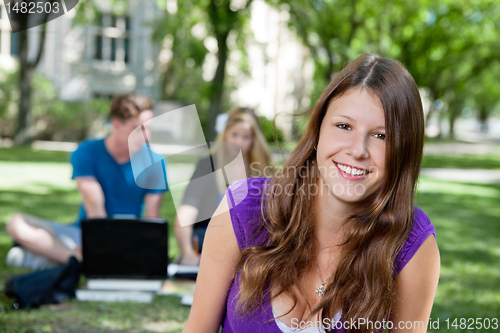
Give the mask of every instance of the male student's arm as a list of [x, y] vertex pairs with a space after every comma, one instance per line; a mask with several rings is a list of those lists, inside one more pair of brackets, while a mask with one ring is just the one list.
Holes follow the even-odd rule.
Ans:
[[86, 214], [88, 218], [106, 218], [107, 216], [105, 209], [105, 200], [103, 191], [101, 186], [94, 177], [81, 176], [83, 177], [76, 177], [75, 180], [77, 184], [77, 188], [81, 195]]
[[106, 218], [107, 214], [105, 208], [105, 199], [102, 187], [96, 178], [96, 169], [99, 162], [96, 158], [95, 146], [91, 143], [83, 143], [70, 155], [70, 162], [73, 168], [72, 180], [73, 178], [77, 185], [77, 189], [81, 195], [87, 218]]
[[161, 217], [160, 216], [160, 209], [163, 196], [163, 193], [147, 193], [144, 200], [146, 207], [146, 217], [157, 218]]

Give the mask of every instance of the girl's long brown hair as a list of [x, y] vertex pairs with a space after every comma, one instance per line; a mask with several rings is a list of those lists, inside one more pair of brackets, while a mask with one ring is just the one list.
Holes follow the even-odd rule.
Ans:
[[[243, 250], [237, 269], [240, 273], [238, 308], [240, 314], [251, 312], [261, 306], [269, 290], [277, 290], [275, 297], [282, 293], [290, 294], [296, 307], [298, 297], [293, 290], [304, 275], [314, 264], [316, 249], [313, 203], [307, 191], [298, 190], [309, 184], [316, 184], [317, 174], [315, 147], [318, 143], [320, 127], [330, 102], [352, 88], [365, 88], [380, 99], [384, 109], [386, 134], [386, 180], [380, 188], [358, 205], [358, 209], [345, 222], [347, 233], [334, 277], [329, 280], [325, 294], [316, 308], [312, 309], [310, 317], [320, 312], [322, 318], [332, 318], [340, 307], [345, 320], [364, 318], [373, 322], [387, 320], [393, 309], [395, 298], [395, 261], [412, 228], [415, 188], [421, 165], [424, 137], [424, 125], [423, 110], [418, 88], [408, 71], [396, 60], [382, 58], [373, 54], [366, 54], [357, 58], [334, 77], [310, 112], [310, 120], [304, 134], [279, 173], [273, 177], [262, 205], [262, 218], [264, 222], [256, 234], [265, 229], [269, 235], [262, 244]], [[353, 332], [369, 332], [368, 326], [349, 330]], [[281, 189], [294, 187], [294, 196]]]

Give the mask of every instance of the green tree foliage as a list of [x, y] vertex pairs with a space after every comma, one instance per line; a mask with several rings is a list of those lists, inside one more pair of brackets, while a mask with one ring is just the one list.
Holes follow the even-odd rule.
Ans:
[[[445, 0], [389, 0], [266, 0], [280, 11], [289, 13], [288, 25], [308, 48], [315, 67], [311, 101], [315, 101], [332, 77], [351, 60], [364, 52], [373, 52], [400, 60], [409, 70], [420, 88], [426, 90], [431, 106], [428, 117], [448, 118], [453, 136], [455, 120], [460, 117], [464, 107], [470, 107], [483, 123], [498, 108], [500, 67], [499, 63], [500, 5], [496, 0], [475, 0], [467, 1]], [[161, 47], [162, 99], [177, 100], [190, 104], [196, 103], [209, 140], [214, 137], [215, 116], [233, 106], [229, 97], [232, 90], [238, 86], [240, 76], [226, 73], [227, 62], [236, 61], [229, 56], [238, 52], [239, 73], [245, 73], [248, 62], [245, 46], [250, 35], [248, 23], [252, 0], [178, 0], [175, 10], [167, 9], [165, 1], [156, 0], [158, 6], [163, 12], [157, 21], [149, 23], [154, 32], [154, 39]], [[14, 100], [20, 101], [19, 95], [6, 93], [14, 79], [4, 79], [11, 74], [0, 72], [0, 86], [5, 88], [0, 96], [0, 113], [3, 118], [12, 120]], [[75, 21], [88, 23], [98, 16], [96, 2], [89, 0], [81, 0]], [[130, 4], [123, 0], [110, 0], [111, 10], [119, 15]], [[442, 100], [444, 106], [438, 110], [431, 107], [436, 99]], [[211, 66], [214, 70], [213, 76], [207, 77], [207, 70]]]
[[[215, 120], [218, 114], [228, 110], [233, 106], [229, 98], [230, 93], [238, 85], [234, 77], [226, 77], [226, 67], [231, 52], [236, 51], [240, 52], [239, 62], [238, 66], [241, 73], [246, 73], [247, 56], [244, 52], [248, 30], [249, 7], [252, 0], [235, 1], [225, 0], [189, 0], [177, 1], [173, 9], [168, 7], [165, 1], [155, 0], [158, 7], [162, 12], [156, 21], [148, 23], [154, 32], [153, 41], [159, 44], [161, 48], [160, 58], [162, 74], [161, 86], [162, 92], [161, 98], [167, 100], [176, 100], [189, 104], [196, 104], [208, 139], [213, 139], [215, 135]], [[93, 0], [81, 0], [75, 20], [81, 24], [87, 24], [93, 21], [99, 14], [99, 8]], [[110, 10], [119, 16], [131, 3], [123, 0], [108, 0]], [[216, 66], [214, 78], [204, 79], [203, 74], [207, 67]], [[212, 53], [207, 49], [207, 45], [211, 48]]]
[[[155, 39], [162, 43], [165, 60], [163, 66], [163, 98], [168, 99], [175, 99], [196, 104], [201, 114], [201, 118], [206, 120], [205, 131], [208, 140], [215, 138], [215, 120], [218, 114], [230, 108], [231, 104], [228, 97], [235, 82], [227, 79], [226, 70], [231, 51], [240, 50], [240, 68], [245, 72], [246, 52], [243, 52], [248, 31], [249, 8], [251, 0], [244, 1], [216, 0], [187, 0], [178, 3], [176, 11], [168, 12], [164, 18], [160, 19], [155, 35]], [[203, 77], [206, 64], [216, 66], [214, 75], [208, 83]], [[211, 53], [206, 47], [217, 49]]]
[[282, 144], [284, 139], [284, 135], [282, 130], [275, 126], [274, 121], [270, 120], [263, 116], [258, 116], [261, 126], [263, 135], [268, 143], [274, 143], [279, 142], [277, 143]]
[[490, 67], [490, 70], [481, 71], [481, 75], [476, 77], [472, 80], [467, 82], [472, 98], [469, 98], [469, 104], [477, 110], [477, 117], [481, 125], [481, 131], [488, 131], [487, 122], [489, 116], [495, 113], [500, 116], [500, 81], [499, 83], [500, 64], [496, 63], [494, 66]]
[[[418, 34], [404, 41], [400, 58], [410, 71], [419, 86], [428, 88], [431, 100], [440, 98], [448, 104], [448, 108], [440, 109], [438, 117], [443, 118], [446, 111], [450, 123], [451, 135], [454, 135], [454, 123], [463, 108], [467, 96], [475, 93], [469, 82], [481, 80], [482, 73], [490, 71], [498, 60], [496, 54], [500, 50], [497, 43], [499, 30], [498, 22], [500, 18], [497, 4], [492, 1], [458, 2], [454, 1], [440, 1], [426, 4], [425, 11], [425, 21], [417, 21], [420, 25]], [[431, 108], [430, 112], [435, 111]]]
[[16, 118], [18, 107], [19, 94], [18, 85], [18, 73], [16, 69], [11, 70], [1, 69], [0, 72], [0, 137], [12, 137], [14, 134], [14, 130], [16, 127]]
[[160, 59], [162, 63], [162, 99], [169, 100], [178, 100], [196, 104], [201, 110], [207, 110], [210, 103], [209, 88], [209, 82], [203, 80], [203, 65], [205, 58], [209, 52], [205, 46], [204, 41], [208, 34], [206, 23], [209, 19], [205, 10], [199, 6], [198, 1], [184, 1], [178, 8], [175, 14], [167, 13], [164, 18], [160, 19], [155, 31], [154, 38], [157, 42], [162, 44]]
[[[436, 112], [432, 107], [429, 114], [440, 113], [438, 117], [444, 117], [446, 112], [452, 128], [464, 105], [470, 100], [488, 101], [487, 109], [491, 109], [499, 100], [498, 93], [484, 91], [480, 92], [473, 86], [482, 86], [485, 72], [500, 78], [498, 67], [500, 20], [500, 6], [496, 1], [490, 0], [458, 1], [450, 0], [431, 1], [427, 0], [408, 1], [398, 0], [387, 1], [359, 0], [350, 1], [344, 0], [269, 0], [270, 4], [290, 13], [289, 27], [295, 30], [300, 39], [310, 50], [315, 66], [313, 101], [317, 98], [328, 82], [346, 63], [365, 52], [373, 52], [400, 60], [408, 69], [415, 79], [419, 87], [427, 89], [431, 101], [442, 99], [447, 106]], [[469, 99], [464, 97], [477, 94], [478, 98]], [[479, 98], [487, 93], [490, 98]]]
[[[65, 102], [60, 100], [57, 93], [50, 80], [35, 73], [31, 83], [32, 89], [30, 115], [32, 125], [28, 133], [30, 139], [38, 139], [49, 140], [54, 139], [79, 141], [86, 138], [95, 121], [102, 121], [108, 113], [109, 107], [109, 100], [93, 100], [89, 102]], [[2, 137], [13, 137], [19, 109], [19, 100], [21, 96], [19, 88], [19, 65], [13, 71], [4, 70], [0, 71], [0, 132]]]

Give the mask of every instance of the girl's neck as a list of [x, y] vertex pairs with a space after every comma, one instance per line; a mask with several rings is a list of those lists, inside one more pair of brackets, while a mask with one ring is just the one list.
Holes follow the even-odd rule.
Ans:
[[244, 153], [243, 155], [243, 159], [245, 164], [245, 168], [247, 177], [249, 177], [251, 176], [250, 172], [252, 171], [250, 168], [250, 157], [248, 153]]
[[327, 191], [327, 187], [322, 187], [323, 182], [319, 176], [318, 185], [320, 189], [314, 199], [313, 208], [314, 206], [315, 226], [315, 231], [318, 250], [333, 246], [338, 245], [344, 241], [345, 229], [345, 221], [352, 213], [355, 205], [340, 201]]

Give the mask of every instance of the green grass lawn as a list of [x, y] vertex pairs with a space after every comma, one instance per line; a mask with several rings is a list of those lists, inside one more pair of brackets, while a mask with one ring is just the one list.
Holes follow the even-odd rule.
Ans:
[[441, 258], [441, 275], [435, 303], [432, 314], [432, 318], [441, 318], [441, 324], [447, 318], [500, 318], [500, 204], [500, 184], [474, 184], [445, 182], [422, 178], [420, 182], [420, 189], [417, 200], [417, 205], [425, 211], [435, 226]]
[[[447, 332], [444, 320], [448, 318], [500, 318], [500, 204], [500, 184], [483, 184], [447, 182], [422, 177], [416, 204], [427, 213], [436, 228], [438, 245], [440, 249], [442, 265], [439, 287], [431, 316], [433, 320], [440, 318], [440, 329], [432, 332]], [[0, 149], [0, 285], [4, 284], [6, 277], [27, 271], [5, 267], [5, 256], [11, 245], [11, 241], [5, 231], [5, 224], [14, 213], [21, 211], [53, 220], [69, 223], [74, 220], [80, 201], [75, 185], [70, 179], [71, 169], [68, 163], [68, 153], [40, 151], [28, 149]], [[190, 309], [181, 306], [177, 297], [158, 296], [151, 304], [81, 302], [71, 301], [58, 305], [43, 306], [37, 310], [18, 312], [9, 311], [11, 301], [2, 294], [0, 298], [0, 332], [180, 332]], [[432, 156], [432, 161], [427, 159], [426, 165], [436, 167], [481, 168], [500, 169], [500, 160], [495, 157], [473, 156], [448, 158]], [[171, 194], [166, 194], [162, 207], [162, 216], [172, 222], [175, 215]], [[172, 256], [179, 253], [171, 231], [170, 247]]]
[[[14, 213], [21, 211], [48, 219], [70, 224], [75, 219], [81, 200], [74, 183], [71, 179], [71, 167], [68, 162], [68, 153], [15, 148], [16, 149], [0, 149], [0, 283], [2, 288], [7, 277], [26, 272], [26, 269], [13, 269], [5, 266], [5, 256], [12, 243], [5, 230], [5, 224]], [[57, 305], [44, 306], [39, 309], [26, 312], [16, 312], [8, 311], [12, 302], [2, 293], [0, 297], [0, 332], [121, 332], [180, 332], [189, 313], [189, 308], [181, 305], [179, 297], [157, 296], [152, 304], [112, 303], [82, 302], [72, 301]], [[160, 215], [170, 221], [170, 231], [169, 250], [172, 258], [179, 253], [173, 232], [173, 225], [175, 210], [171, 194], [167, 193], [164, 197]]]
[[469, 169], [481, 169], [500, 170], [500, 153], [497, 155], [460, 155], [456, 154], [452, 155], [427, 155], [423, 157], [422, 167], [431, 168], [446, 168]]

